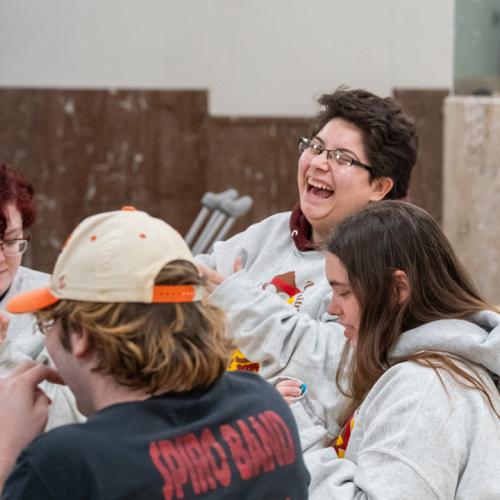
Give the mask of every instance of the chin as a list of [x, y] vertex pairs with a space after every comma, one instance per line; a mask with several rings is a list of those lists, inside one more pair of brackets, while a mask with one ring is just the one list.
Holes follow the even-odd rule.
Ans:
[[12, 283], [12, 280], [4, 280], [0, 279], [0, 296], [4, 295], [9, 289]]

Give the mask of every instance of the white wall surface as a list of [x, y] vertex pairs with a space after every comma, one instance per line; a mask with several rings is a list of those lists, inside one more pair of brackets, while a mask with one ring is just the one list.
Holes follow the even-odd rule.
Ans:
[[363, 87], [380, 94], [389, 95], [394, 87], [451, 87], [453, 54], [453, 0], [123, 0], [0, 0], [0, 86], [30, 87], [129, 88], [205, 88], [209, 90], [211, 114], [220, 115], [312, 115], [315, 97], [343, 83], [353, 87]]

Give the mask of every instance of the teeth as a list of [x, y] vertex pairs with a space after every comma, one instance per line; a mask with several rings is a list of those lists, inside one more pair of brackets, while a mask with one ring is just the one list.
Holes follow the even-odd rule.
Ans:
[[308, 179], [308, 184], [314, 187], [321, 189], [327, 190], [329, 191], [333, 191], [333, 189], [327, 185], [321, 182], [310, 179]]

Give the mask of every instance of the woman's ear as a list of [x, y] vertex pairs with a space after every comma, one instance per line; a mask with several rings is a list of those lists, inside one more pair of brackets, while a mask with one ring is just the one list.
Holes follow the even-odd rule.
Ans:
[[372, 195], [369, 201], [379, 201], [385, 198], [385, 196], [389, 193], [392, 188], [394, 184], [393, 180], [389, 177], [384, 176], [382, 177], [377, 177], [371, 181]]
[[396, 298], [398, 304], [402, 304], [408, 301], [411, 293], [411, 288], [409, 282], [408, 276], [404, 271], [400, 270], [396, 270], [394, 273], [394, 282], [395, 286]]

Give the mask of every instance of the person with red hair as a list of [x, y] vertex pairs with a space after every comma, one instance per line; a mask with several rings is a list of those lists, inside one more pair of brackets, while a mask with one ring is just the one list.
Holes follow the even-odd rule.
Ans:
[[[0, 164], [0, 378], [10, 374], [20, 363], [31, 360], [46, 364], [52, 364], [44, 347], [44, 338], [37, 326], [35, 318], [31, 313], [10, 317], [6, 311], [6, 305], [11, 297], [21, 292], [45, 286], [50, 278], [47, 274], [21, 266], [22, 257], [29, 245], [29, 237], [26, 232], [36, 220], [37, 210], [33, 186], [23, 175], [4, 164]], [[47, 429], [63, 424], [83, 420], [76, 408], [73, 396], [68, 388], [44, 382], [43, 389], [52, 401]]]

